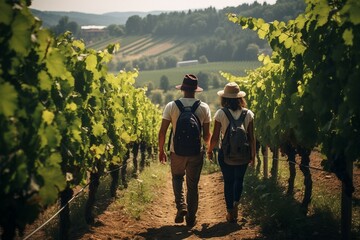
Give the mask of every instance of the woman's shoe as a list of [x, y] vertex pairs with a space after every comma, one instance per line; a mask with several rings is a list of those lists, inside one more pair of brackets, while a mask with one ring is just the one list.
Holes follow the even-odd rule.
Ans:
[[229, 210], [228, 211], [226, 217], [227, 222], [232, 223], [236, 221], [236, 219], [234, 217], [234, 213], [233, 209]]
[[238, 210], [239, 202], [234, 202], [233, 215], [235, 221], [237, 221], [238, 217]]

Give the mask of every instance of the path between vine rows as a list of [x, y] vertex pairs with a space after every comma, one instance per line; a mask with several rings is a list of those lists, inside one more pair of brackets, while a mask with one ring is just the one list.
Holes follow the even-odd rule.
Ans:
[[89, 231], [76, 239], [90, 239], [94, 240], [101, 239], [137, 239], [135, 240], [150, 239], [170, 239], [174, 240], [181, 239], [254, 239], [260, 237], [260, 230], [259, 226], [253, 225], [249, 221], [242, 217], [240, 209], [238, 223], [227, 223], [225, 217], [226, 212], [223, 194], [223, 180], [220, 172], [207, 175], [202, 175], [199, 184], [199, 206], [196, 226], [191, 229], [182, 224], [175, 224], [174, 219], [176, 212], [170, 177], [164, 187], [156, 190], [157, 197], [145, 212], [141, 216], [140, 220], [136, 220], [128, 216], [120, 209], [115, 209], [107, 210], [102, 214], [97, 217], [95, 226], [91, 227]]
[[[70, 232], [70, 239], [110, 240], [114, 239], [137, 240], [157, 240], [170, 239], [174, 240], [187, 239], [218, 239], [222, 240], [249, 239], [266, 239], [266, 236], [262, 236], [262, 229], [251, 220], [248, 216], [244, 218], [240, 206], [238, 223], [227, 223], [225, 219], [225, 203], [223, 195], [223, 181], [220, 171], [215, 173], [201, 176], [199, 184], [199, 208], [197, 216], [198, 221], [195, 227], [191, 229], [187, 228], [184, 224], [175, 224], [174, 219], [176, 211], [172, 189], [170, 172], [167, 173], [167, 181], [162, 188], [155, 189], [155, 196], [157, 196], [141, 215], [140, 220], [135, 219], [126, 213], [120, 204], [114, 204], [114, 200], [107, 197], [101, 201], [99, 200], [97, 204], [101, 213], [96, 216], [95, 223], [85, 228], [82, 226], [73, 226]], [[321, 186], [328, 193], [334, 194], [340, 198], [341, 193], [341, 183], [334, 174], [331, 174], [321, 171], [312, 170], [312, 177], [314, 185]], [[355, 190], [353, 197], [355, 202], [353, 212], [357, 212], [358, 217], [360, 208], [358, 203], [360, 198], [360, 167], [354, 167], [354, 182]], [[311, 156], [311, 166], [321, 169], [321, 163], [322, 159], [321, 154], [317, 152], [313, 152]], [[53, 239], [45, 229], [45, 228], [35, 234], [31, 239]], [[25, 236], [31, 232], [48, 218], [43, 216], [38, 223], [27, 229]], [[304, 192], [298, 188], [295, 192], [294, 197], [300, 202]], [[286, 184], [286, 179], [283, 179], [283, 184]]]

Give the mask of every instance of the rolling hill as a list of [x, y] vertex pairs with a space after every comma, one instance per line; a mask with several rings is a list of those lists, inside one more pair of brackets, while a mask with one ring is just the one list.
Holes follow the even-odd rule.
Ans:
[[32, 14], [42, 20], [44, 27], [48, 27], [57, 25], [60, 19], [65, 16], [69, 17], [69, 21], [73, 21], [77, 22], [80, 26], [87, 25], [100, 25], [107, 26], [111, 24], [117, 24], [122, 25], [126, 23], [127, 19], [131, 16], [135, 15], [139, 15], [140, 17], [144, 17], [149, 14], [157, 15], [161, 13], [161, 11], [141, 12], [113, 12], [101, 14], [92, 14], [79, 12], [49, 11], [40, 11], [35, 9], [31, 9]]

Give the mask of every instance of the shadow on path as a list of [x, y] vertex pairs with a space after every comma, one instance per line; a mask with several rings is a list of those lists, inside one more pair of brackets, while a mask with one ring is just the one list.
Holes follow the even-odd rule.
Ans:
[[205, 223], [201, 225], [201, 230], [194, 228], [192, 229], [183, 225], [179, 226], [180, 225], [170, 225], [164, 226], [157, 228], [152, 228], [146, 230], [148, 231], [138, 234], [148, 240], [163, 239], [181, 240], [189, 237], [195, 235], [202, 239], [211, 238], [221, 237], [229, 235], [230, 233], [238, 231], [242, 229], [242, 225], [234, 223], [235, 224], [231, 224], [224, 222], [213, 225], [209, 228], [210, 224]]
[[199, 232], [199, 230], [195, 230], [193, 231], [198, 237], [203, 239], [208, 238], [221, 237], [229, 235], [230, 233], [238, 231], [242, 229], [243, 225], [244, 224], [233, 223], [221, 222], [219, 223], [214, 225], [210, 227], [209, 228], [209, 224], [202, 224], [202, 228]]
[[141, 236], [148, 240], [166, 239], [179, 240], [184, 239], [192, 235], [193, 234], [191, 229], [190, 228], [183, 225], [168, 225], [157, 228], [150, 228], [146, 230], [148, 231], [139, 234], [139, 236]]

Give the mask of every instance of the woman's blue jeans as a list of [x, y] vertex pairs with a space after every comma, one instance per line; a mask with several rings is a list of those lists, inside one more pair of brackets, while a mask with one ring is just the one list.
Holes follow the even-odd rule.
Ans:
[[248, 164], [240, 165], [229, 165], [224, 162], [224, 155], [222, 150], [220, 148], [218, 155], [218, 161], [223, 175], [224, 183], [224, 192], [226, 204], [227, 209], [230, 210], [234, 208], [234, 202], [239, 202], [243, 189], [243, 185], [244, 175], [245, 175]]

